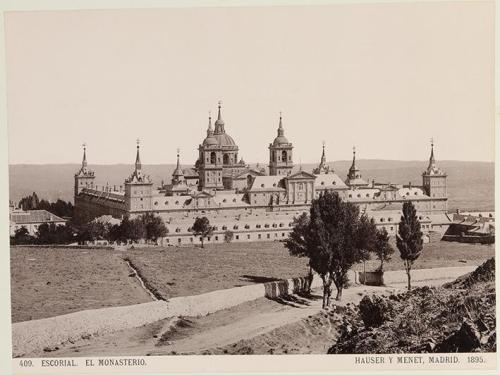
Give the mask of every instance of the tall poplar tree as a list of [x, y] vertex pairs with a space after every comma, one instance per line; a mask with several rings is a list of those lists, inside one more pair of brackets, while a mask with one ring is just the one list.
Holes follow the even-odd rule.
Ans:
[[408, 201], [403, 204], [403, 213], [398, 228], [398, 232], [396, 240], [397, 248], [399, 249], [401, 258], [403, 260], [408, 280], [408, 290], [411, 290], [411, 271], [413, 263], [420, 255], [423, 249], [423, 234], [421, 230], [421, 226], [417, 216], [416, 210], [412, 202]]

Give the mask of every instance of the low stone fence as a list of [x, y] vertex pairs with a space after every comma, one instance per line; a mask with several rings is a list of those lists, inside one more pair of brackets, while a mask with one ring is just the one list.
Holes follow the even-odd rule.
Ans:
[[383, 272], [373, 271], [367, 271], [365, 272], [358, 272], [357, 274], [358, 278], [357, 278], [359, 283], [361, 284], [373, 286], [380, 286], [384, 285], [384, 274]]

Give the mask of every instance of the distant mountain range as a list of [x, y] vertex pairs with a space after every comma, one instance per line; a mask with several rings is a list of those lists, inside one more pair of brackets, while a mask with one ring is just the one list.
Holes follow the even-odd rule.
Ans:
[[[439, 161], [437, 165], [448, 174], [449, 209], [475, 210], [494, 211], [494, 163], [483, 162]], [[10, 199], [16, 202], [23, 197], [35, 191], [39, 197], [53, 201], [59, 198], [64, 200], [73, 201], [73, 176], [81, 166], [77, 164], [47, 164], [43, 165], [25, 164], [9, 165], [9, 179]], [[369, 181], [398, 183], [405, 184], [410, 182], [414, 185], [421, 185], [421, 175], [427, 165], [427, 161], [361, 160], [356, 162], [365, 180]], [[123, 184], [124, 179], [130, 175], [133, 169], [132, 165], [119, 164], [115, 165], [89, 165], [96, 172], [96, 184], [100, 186], [107, 183], [111, 186]], [[155, 185], [160, 185], [161, 181], [169, 182], [175, 166], [173, 163], [163, 165], [143, 165], [143, 171], [151, 177]], [[329, 163], [343, 180], [352, 162], [347, 160]], [[302, 164], [302, 170], [311, 171], [317, 164]]]

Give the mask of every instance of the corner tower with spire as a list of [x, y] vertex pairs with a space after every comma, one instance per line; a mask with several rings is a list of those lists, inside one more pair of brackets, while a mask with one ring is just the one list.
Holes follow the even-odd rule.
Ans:
[[269, 174], [274, 176], [279, 175], [285, 176], [290, 175], [293, 167], [293, 159], [292, 154], [293, 146], [284, 135], [284, 130], [281, 111], [280, 113], [279, 124], [277, 131], [277, 136], [272, 143], [269, 144]]
[[88, 168], [86, 154], [86, 146], [85, 142], [82, 146], [83, 148], [83, 155], [81, 167], [79, 171], [75, 174], [74, 179], [74, 194], [75, 198], [83, 189], [88, 188], [94, 188], [94, 182], [95, 178], [94, 171], [89, 170]]
[[353, 150], [353, 157], [352, 164], [349, 170], [346, 181], [345, 182], [347, 186], [354, 187], [366, 186], [369, 184], [363, 180], [362, 177], [360, 170], [357, 165], [356, 162], [356, 148], [354, 145]]
[[447, 211], [447, 174], [438, 168], [436, 162], [434, 154], [434, 140], [431, 138], [431, 152], [427, 169], [422, 174], [422, 180], [424, 193], [435, 200], [431, 204], [430, 211]]
[[125, 180], [125, 203], [127, 211], [133, 213], [139, 213], [151, 210], [151, 201], [153, 184], [149, 176], [144, 175], [142, 169], [142, 165], [140, 157], [140, 140], [137, 138], [136, 155], [134, 170], [130, 177]]
[[325, 143], [323, 140], [322, 149], [322, 154], [320, 162], [318, 166], [313, 170], [313, 174], [319, 175], [320, 174], [324, 174], [333, 173], [333, 170], [330, 170], [330, 166], [328, 165], [327, 164], [325, 152]]

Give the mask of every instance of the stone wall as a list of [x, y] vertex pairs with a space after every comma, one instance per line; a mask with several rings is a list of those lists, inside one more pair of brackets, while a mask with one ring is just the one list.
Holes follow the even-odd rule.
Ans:
[[[305, 277], [296, 278], [215, 291], [199, 295], [173, 298], [167, 301], [157, 301], [134, 305], [81, 311], [69, 314], [44, 319], [13, 323], [12, 328], [13, 357], [17, 357], [42, 353], [45, 347], [54, 347], [64, 343], [78, 341], [85, 337], [96, 336], [150, 324], [160, 320], [181, 316], [204, 316], [211, 313], [236, 306], [242, 303], [264, 297], [275, 298], [307, 290], [307, 281]], [[321, 280], [315, 276], [312, 287], [317, 287], [321, 285]]]

